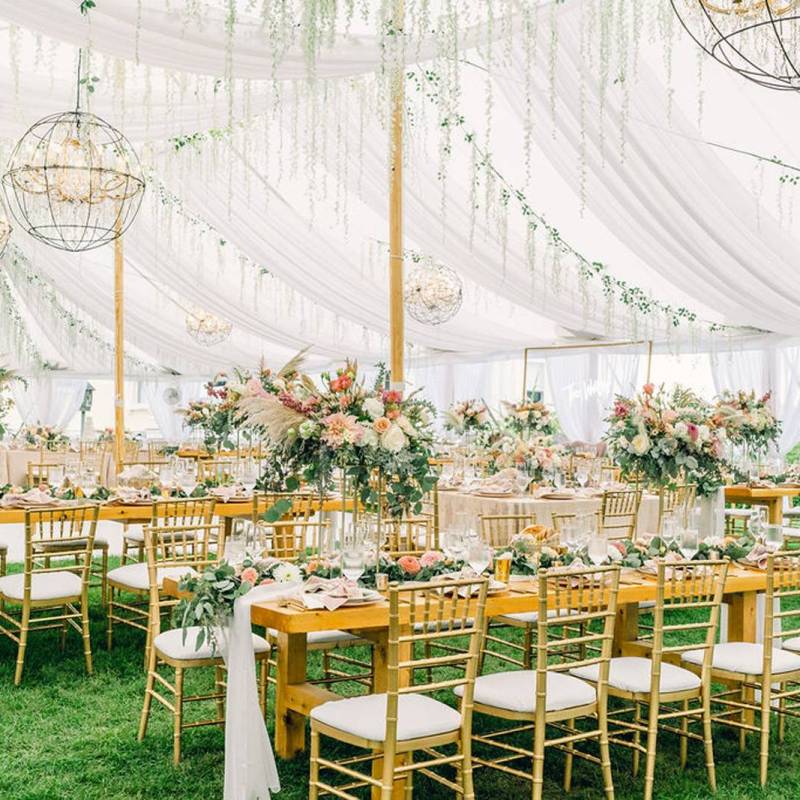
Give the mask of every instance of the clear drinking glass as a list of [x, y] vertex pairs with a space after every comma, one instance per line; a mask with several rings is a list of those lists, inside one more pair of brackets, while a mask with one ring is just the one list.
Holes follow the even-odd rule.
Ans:
[[347, 580], [354, 583], [360, 579], [365, 570], [366, 556], [363, 544], [351, 540], [342, 551], [342, 573]]
[[577, 548], [578, 537], [577, 533], [578, 525], [577, 520], [573, 519], [571, 520], [567, 520], [562, 523], [560, 539], [561, 539], [569, 552], [573, 552]]
[[751, 507], [748, 527], [751, 534], [757, 539], [761, 538], [766, 521], [765, 512], [765, 508], [758, 506]]
[[241, 484], [244, 489], [246, 494], [252, 494], [259, 476], [255, 462], [250, 459], [248, 459], [241, 463], [239, 479]]
[[563, 472], [560, 470], [553, 470], [553, 485], [556, 490], [560, 490], [564, 488], [565, 484], [565, 478]]
[[575, 473], [575, 477], [577, 482], [581, 488], [585, 488], [589, 479], [589, 467], [584, 463], [580, 463], [576, 466]]
[[698, 551], [699, 537], [697, 528], [686, 528], [681, 531], [679, 544], [680, 550], [686, 560], [690, 560], [695, 556]]
[[678, 536], [678, 522], [673, 513], [668, 513], [663, 517], [662, 526], [661, 538], [668, 548], [672, 546], [677, 542]]
[[443, 547], [448, 557], [455, 561], [463, 561], [466, 554], [466, 544], [463, 530], [453, 529], [444, 532], [443, 541]]
[[493, 551], [491, 547], [479, 539], [470, 543], [468, 551], [468, 562], [476, 575], [481, 575], [488, 567], [492, 560]]
[[763, 530], [764, 546], [771, 552], [777, 552], [783, 546], [784, 536], [782, 524], [767, 524]]
[[599, 566], [607, 560], [608, 556], [608, 535], [603, 531], [599, 531], [589, 538], [587, 549], [588, 557], [595, 566]]

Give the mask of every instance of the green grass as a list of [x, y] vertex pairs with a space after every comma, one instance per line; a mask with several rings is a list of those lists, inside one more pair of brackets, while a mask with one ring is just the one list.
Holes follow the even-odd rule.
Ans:
[[[135, 740], [145, 678], [142, 668], [143, 637], [137, 632], [120, 627], [113, 652], [105, 651], [104, 621], [97, 596], [93, 596], [93, 643], [95, 654], [95, 676], [85, 676], [79, 637], [69, 636], [65, 653], [60, 653], [57, 633], [46, 632], [31, 638], [23, 685], [17, 689], [12, 685], [16, 648], [8, 638], [0, 638], [0, 740], [2, 744], [0, 800], [213, 800], [222, 796], [223, 732], [217, 728], [190, 730], [184, 735], [184, 760], [176, 770], [171, 763], [172, 728], [168, 711], [155, 705], [147, 737], [141, 745]], [[758, 785], [758, 746], [751, 736], [746, 753], [740, 755], [734, 732], [718, 729], [714, 732], [719, 791], [716, 796], [725, 800], [781, 800], [797, 797], [800, 778], [800, 720], [787, 721], [787, 740], [781, 747], [773, 737], [768, 788], [762, 792]], [[664, 733], [660, 740], [655, 789], [657, 798], [696, 800], [709, 797], [700, 743], [690, 743], [688, 768], [679, 770], [677, 739]], [[481, 769], [476, 776], [477, 797], [488, 798], [526, 797], [530, 791], [528, 783]], [[283, 800], [307, 798], [307, 755], [278, 764], [284, 790], [277, 796]], [[616, 797], [624, 800], [642, 797], [642, 781], [630, 778], [630, 750], [612, 749]], [[596, 800], [603, 797], [598, 767], [576, 759], [571, 797], [577, 800]], [[550, 752], [546, 761], [545, 798], [562, 798], [561, 782], [562, 758], [559, 753]], [[415, 796], [428, 800], [453, 797], [445, 788], [420, 777], [416, 781]], [[211, 672], [198, 669], [188, 688], [209, 680]], [[486, 719], [476, 718], [478, 728], [487, 728]], [[314, 661], [312, 673], [320, 667]]]

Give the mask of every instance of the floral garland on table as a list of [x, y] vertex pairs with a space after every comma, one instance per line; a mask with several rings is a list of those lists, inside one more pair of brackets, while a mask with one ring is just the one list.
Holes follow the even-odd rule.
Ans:
[[527, 576], [533, 576], [541, 569], [546, 569], [557, 566], [561, 563], [560, 551], [555, 547], [546, 543], [552, 537], [552, 530], [541, 526], [536, 526], [536, 533], [522, 532], [511, 537], [508, 545], [496, 549], [496, 555], [501, 556], [507, 554], [511, 555], [510, 573], [514, 575]]
[[617, 397], [612, 413], [607, 419], [609, 427], [603, 439], [608, 443], [610, 453], [621, 468], [624, 476], [643, 475], [653, 486], [663, 486], [680, 480], [696, 484], [698, 496], [709, 496], [723, 485], [724, 452], [727, 436], [725, 428], [706, 403], [687, 390], [677, 387], [671, 395], [667, 394], [663, 386], [657, 390], [652, 384], [647, 384], [636, 398]]
[[770, 406], [771, 392], [758, 397], [754, 391], [748, 392], [740, 390], [737, 392], [725, 391], [718, 396], [714, 405], [715, 414], [719, 421], [726, 429], [728, 438], [733, 444], [744, 445], [757, 452], [766, 452], [772, 444], [776, 444], [781, 433], [782, 423], [776, 417]]
[[[115, 439], [115, 432], [113, 427], [106, 427], [97, 433], [96, 441], [100, 444], [112, 443]], [[144, 439], [143, 433], [135, 433], [128, 431], [124, 431], [124, 437], [125, 441], [132, 442], [137, 442], [141, 443]]]
[[488, 469], [491, 474], [504, 469], [513, 468], [526, 471], [534, 481], [541, 481], [546, 473], [552, 470], [561, 468], [567, 455], [562, 447], [548, 444], [546, 439], [540, 438], [527, 439], [522, 437], [505, 434], [489, 448], [489, 460]]
[[332, 486], [334, 469], [342, 469], [366, 508], [375, 509], [379, 493], [371, 480], [377, 472], [383, 478], [388, 511], [393, 516], [420, 512], [423, 495], [432, 488], [436, 479], [429, 466], [433, 438], [431, 428], [432, 406], [413, 394], [406, 398], [398, 391], [384, 389], [387, 370], [380, 364], [374, 386], [368, 390], [359, 379], [356, 362], [347, 361], [334, 375], [323, 373], [319, 385], [293, 368], [278, 373], [278, 380], [263, 381], [251, 380], [238, 389], [237, 412], [246, 425], [265, 434], [277, 453], [299, 478], [323, 491]]
[[[180, 581], [180, 589], [192, 596], [180, 601], [174, 612], [174, 619], [181, 627], [198, 626], [202, 628], [196, 646], [200, 647], [204, 641], [215, 641], [215, 631], [232, 617], [235, 601], [256, 586], [305, 581], [308, 577], [331, 578], [340, 577], [339, 558], [327, 559], [305, 554], [294, 563], [273, 558], [258, 558], [248, 554], [235, 565], [225, 561], [209, 566], [199, 575], [188, 575]], [[387, 575], [391, 582], [426, 581], [461, 569], [464, 562], [455, 562], [439, 551], [428, 551], [419, 557], [403, 556], [396, 560], [382, 556], [380, 562], [380, 572]], [[375, 588], [375, 565], [366, 569], [359, 583], [367, 587]]]
[[491, 426], [491, 417], [486, 404], [482, 401], [474, 399], [455, 402], [444, 414], [444, 426], [446, 430], [458, 433], [475, 432], [487, 432]]
[[550, 437], [554, 436], [559, 430], [558, 422], [553, 411], [541, 402], [529, 399], [525, 402], [519, 403], [504, 402], [503, 406], [506, 412], [502, 425], [508, 430], [520, 435]]
[[55, 451], [63, 449], [68, 446], [70, 441], [68, 436], [60, 429], [52, 426], [37, 425], [26, 425], [19, 431], [16, 438], [20, 442], [24, 445], [26, 449], [44, 449], [50, 451]]

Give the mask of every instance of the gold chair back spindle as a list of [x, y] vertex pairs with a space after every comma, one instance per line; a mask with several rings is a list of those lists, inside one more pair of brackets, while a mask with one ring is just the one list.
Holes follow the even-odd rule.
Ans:
[[657, 533], [661, 535], [664, 517], [668, 514], [677, 514], [678, 522], [684, 526], [688, 525], [688, 514], [694, 503], [696, 492], [696, 484], [684, 484], [675, 486], [662, 486], [659, 490], [659, 500]]
[[611, 539], [631, 539], [635, 538], [638, 514], [642, 497], [642, 489], [635, 490], [607, 491], [603, 494], [600, 513], [602, 527]]
[[527, 528], [537, 524], [536, 514], [531, 513], [527, 514], [479, 515], [482, 539], [494, 547], [501, 547], [507, 545], [513, 537], [521, 533]]

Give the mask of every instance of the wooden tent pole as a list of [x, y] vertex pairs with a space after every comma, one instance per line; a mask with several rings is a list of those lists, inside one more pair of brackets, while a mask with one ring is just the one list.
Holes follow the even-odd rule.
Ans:
[[[125, 425], [124, 402], [124, 312], [124, 265], [122, 236], [118, 234], [114, 244], [115, 265], [114, 280], [115, 341], [115, 413], [114, 454], [116, 473], [122, 472], [124, 457], [124, 435]], [[122, 221], [118, 219], [118, 225]]]
[[[389, 240], [390, 251], [389, 278], [390, 363], [392, 388], [402, 389], [404, 382], [404, 360], [405, 338], [404, 334], [403, 237], [403, 128], [404, 106], [404, 74], [403, 63], [395, 65], [393, 78], [392, 95], [390, 157]], [[402, 30], [404, 17], [404, 0], [395, 0], [395, 27]]]
[[653, 353], [653, 340], [648, 341], [647, 362], [646, 375], [646, 379], [645, 383], [648, 384], [651, 382], [652, 367]]

